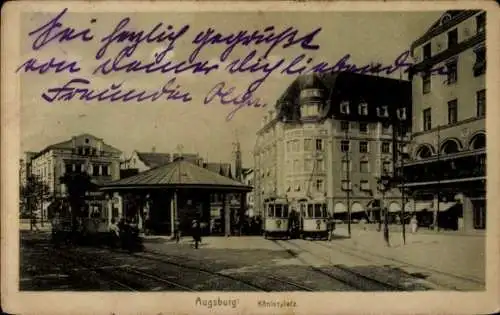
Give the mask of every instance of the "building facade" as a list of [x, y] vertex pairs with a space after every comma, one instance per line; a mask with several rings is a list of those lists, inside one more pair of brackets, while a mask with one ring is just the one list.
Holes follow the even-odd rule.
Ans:
[[[255, 183], [255, 211], [261, 214], [265, 203], [271, 200], [279, 200], [288, 204], [293, 209], [298, 211], [300, 204], [321, 204], [338, 218], [345, 219], [349, 209], [353, 219], [364, 217], [374, 219], [372, 210], [374, 201], [384, 199], [390, 211], [396, 212], [401, 210], [401, 200], [398, 188], [382, 193], [377, 188], [377, 180], [383, 173], [393, 174], [395, 126], [407, 126], [410, 122], [411, 104], [410, 83], [405, 81], [344, 72], [324, 76], [314, 75], [300, 76], [290, 85], [277, 102], [275, 108], [264, 117], [261, 128], [258, 132], [254, 155], [255, 161], [254, 179]], [[409, 128], [405, 127], [402, 132], [402, 143], [408, 141], [407, 132]]]
[[[69, 140], [48, 146], [36, 154], [30, 154], [30, 158], [31, 174], [37, 175], [49, 187], [50, 195], [57, 198], [67, 196], [67, 191], [65, 186], [61, 181], [61, 177], [70, 172], [86, 172], [90, 175], [93, 182], [98, 185], [110, 181], [119, 179], [120, 173], [120, 161], [121, 151], [107, 144], [101, 139], [89, 134], [82, 134], [73, 137]], [[91, 205], [93, 211], [103, 211], [105, 204], [99, 193], [95, 193], [94, 200]], [[41, 214], [43, 219], [47, 217], [47, 208], [49, 204], [48, 202], [43, 205]]]
[[[404, 163], [405, 188], [415, 201], [408, 205], [409, 211], [426, 212], [418, 219], [436, 227], [469, 230], [485, 228], [486, 216], [485, 200], [486, 160], [486, 134], [485, 130], [486, 96], [485, 84], [486, 62], [485, 32], [486, 22], [486, 13], [479, 11], [447, 11], [429, 29], [424, 35], [414, 41], [411, 47], [411, 52], [416, 62], [410, 74], [412, 87], [413, 109], [412, 138], [410, 150], [411, 160]], [[447, 70], [445, 75], [431, 75], [429, 69], [443, 66]]]
[[[249, 217], [253, 217], [262, 214], [256, 212], [254, 208], [254, 197], [255, 191], [251, 191], [253, 192], [248, 193], [246, 197], [247, 198], [246, 203], [247, 206], [246, 213]], [[253, 169], [244, 169], [242, 173], [242, 180], [245, 185], [252, 187], [254, 187], [254, 174], [255, 174]]]

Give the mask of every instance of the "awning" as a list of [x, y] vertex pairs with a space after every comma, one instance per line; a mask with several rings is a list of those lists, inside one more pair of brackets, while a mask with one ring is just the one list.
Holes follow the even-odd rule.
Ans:
[[401, 207], [398, 203], [394, 202], [392, 202], [389, 206], [388, 210], [390, 211], [388, 212], [397, 212], [401, 211], [402, 208]]
[[356, 202], [352, 204], [351, 209], [351, 213], [365, 212], [364, 211], [364, 210], [361, 204], [357, 202]]
[[417, 202], [409, 201], [405, 206], [405, 211], [408, 212], [419, 212], [424, 210], [425, 209], [429, 210], [427, 211], [432, 211], [432, 208], [433, 202]]
[[440, 213], [442, 211], [446, 211], [448, 210], [457, 204], [456, 202], [440, 202], [439, 205], [439, 209]]
[[338, 202], [340, 203], [336, 203], [334, 207], [334, 213], [346, 213], [347, 211], [347, 210], [346, 206], [342, 203]]

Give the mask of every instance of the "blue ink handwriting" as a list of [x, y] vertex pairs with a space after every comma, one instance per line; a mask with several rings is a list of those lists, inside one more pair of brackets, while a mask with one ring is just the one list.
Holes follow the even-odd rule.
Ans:
[[167, 52], [174, 48], [175, 44], [175, 41], [185, 34], [189, 28], [189, 25], [185, 25], [177, 31], [173, 30], [175, 28], [171, 25], [165, 26], [161, 22], [157, 24], [148, 32], [143, 30], [137, 31], [124, 30], [131, 20], [129, 16], [120, 21], [111, 34], [107, 35], [101, 39], [102, 46], [100, 48], [97, 52], [96, 57], [97, 60], [103, 57], [108, 47], [113, 43], [129, 42], [131, 45], [124, 47], [133, 53], [138, 46], [144, 42], [149, 43], [161, 43], [165, 41], [169, 41], [169, 44], [163, 52], [156, 57], [161, 61]]
[[61, 87], [51, 88], [42, 94], [42, 98], [49, 103], [56, 101], [70, 101], [75, 98], [84, 101], [91, 101], [95, 100], [98, 102], [106, 101], [111, 102], [127, 102], [131, 101], [142, 102], [149, 100], [153, 102], [161, 98], [164, 100], [179, 100], [185, 103], [193, 100], [189, 92], [182, 92], [180, 84], [173, 87], [177, 79], [174, 77], [158, 90], [151, 92], [135, 90], [137, 89], [122, 90], [122, 82], [117, 84], [113, 83], [109, 88], [99, 91], [87, 87], [92, 83], [89, 80], [82, 78], [71, 79]]
[[17, 68], [16, 73], [23, 69], [22, 73], [23, 72], [36, 72], [39, 74], [44, 74], [49, 71], [53, 69], [55, 73], [67, 71], [71, 73], [79, 72], [81, 70], [77, 61], [69, 61], [63, 60], [59, 61], [53, 56], [49, 61], [45, 62], [40, 62], [35, 58], [31, 58], [25, 62]]
[[98, 65], [93, 72], [94, 75], [99, 73], [105, 75], [116, 72], [120, 72], [122, 71], [127, 73], [136, 72], [142, 72], [147, 74], [157, 72], [165, 73], [172, 72], [176, 74], [191, 70], [190, 71], [194, 74], [200, 73], [207, 74], [214, 70], [218, 69], [219, 65], [215, 64], [210, 65], [208, 61], [199, 61], [187, 63], [186, 61], [174, 62], [161, 58], [161, 61], [157, 58], [153, 61], [145, 63], [139, 60], [134, 60], [126, 61], [126, 58], [132, 58], [135, 49], [131, 47], [126, 47], [119, 52], [114, 58], [109, 58]]
[[241, 94], [235, 95], [235, 87], [231, 87], [227, 88], [225, 82], [219, 82], [209, 91], [204, 100], [205, 105], [209, 104], [216, 98], [221, 104], [226, 105], [235, 105], [236, 107], [228, 113], [226, 117], [226, 121], [232, 120], [236, 113], [238, 111], [245, 107], [249, 107], [258, 108], [268, 106], [264, 103], [260, 103], [260, 98], [253, 98], [253, 93], [248, 90]]
[[[79, 31], [78, 31], [73, 28], [69, 27], [63, 28], [63, 24], [61, 22], [62, 17], [67, 13], [67, 7], [62, 12], [42, 26], [32, 31], [28, 34], [30, 37], [37, 36], [32, 44], [32, 49], [36, 51], [42, 48], [47, 44], [57, 39], [60, 43], [67, 41], [71, 41], [80, 38], [83, 42], [87, 42], [93, 40], [93, 36], [89, 28]], [[95, 23], [97, 20], [93, 18], [89, 23]]]
[[268, 26], [263, 31], [257, 30], [250, 34], [248, 30], [242, 30], [228, 35], [224, 35], [220, 33], [215, 33], [214, 28], [209, 28], [205, 31], [199, 32], [191, 43], [198, 45], [193, 51], [189, 58], [190, 61], [194, 60], [204, 46], [211, 45], [226, 45], [227, 47], [220, 56], [220, 59], [223, 63], [228, 57], [237, 45], [250, 46], [250, 45], [271, 44], [263, 55], [264, 58], [268, 56], [275, 47], [281, 44], [284, 49], [299, 44], [302, 49], [307, 50], [318, 50], [321, 45], [312, 43], [314, 39], [320, 32], [323, 28], [318, 28], [300, 37], [296, 38], [299, 31], [293, 27], [289, 27], [276, 35], [274, 26]]

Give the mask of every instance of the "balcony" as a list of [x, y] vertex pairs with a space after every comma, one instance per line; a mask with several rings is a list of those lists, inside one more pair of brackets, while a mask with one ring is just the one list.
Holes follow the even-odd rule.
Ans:
[[457, 153], [438, 157], [434, 156], [433, 157], [408, 163], [404, 167], [404, 177], [406, 185], [422, 183], [431, 183], [440, 181], [450, 183], [457, 182], [461, 182], [465, 180], [484, 179], [486, 175], [486, 153], [484, 149]]

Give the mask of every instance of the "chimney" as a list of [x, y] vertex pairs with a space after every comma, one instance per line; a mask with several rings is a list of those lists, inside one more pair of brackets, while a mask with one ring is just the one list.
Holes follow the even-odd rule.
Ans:
[[156, 148], [154, 145], [151, 150], [151, 152], [155, 153], [156, 152]]

